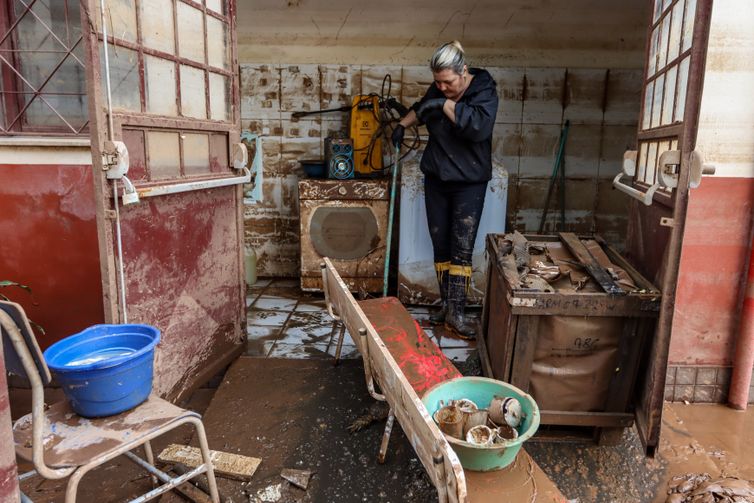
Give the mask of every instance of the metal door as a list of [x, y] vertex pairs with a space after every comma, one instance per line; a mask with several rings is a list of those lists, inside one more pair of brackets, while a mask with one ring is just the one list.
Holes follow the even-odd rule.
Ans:
[[235, 0], [85, 0], [82, 4], [82, 25], [85, 29], [87, 85], [105, 315], [107, 322], [151, 323], [162, 331], [162, 340], [156, 357], [155, 391], [170, 398], [178, 397], [213, 375], [240, 352], [244, 336], [245, 289], [243, 267], [242, 183], [249, 180], [244, 148], [239, 145], [239, 103], [235, 33]]
[[[691, 167], [700, 165], [694, 152], [712, 0], [653, 0], [647, 46], [642, 105], [639, 123], [637, 151], [627, 154], [625, 173], [633, 176], [626, 184], [616, 177], [615, 186], [631, 195], [626, 255], [646, 277], [661, 285], [663, 295], [659, 318], [654, 336], [648, 343], [642, 364], [645, 372], [636, 389], [636, 418], [639, 432], [648, 454], [653, 455], [659, 441], [666, 372], [683, 233], [686, 215]], [[672, 154], [679, 151], [675, 160]]]

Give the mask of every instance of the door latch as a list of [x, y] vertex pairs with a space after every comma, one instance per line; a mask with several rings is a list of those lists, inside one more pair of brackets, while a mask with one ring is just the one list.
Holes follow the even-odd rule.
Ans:
[[129, 167], [129, 155], [128, 150], [124, 142], [120, 141], [105, 141], [102, 153], [102, 168], [106, 173], [106, 179], [119, 179], [128, 173]]

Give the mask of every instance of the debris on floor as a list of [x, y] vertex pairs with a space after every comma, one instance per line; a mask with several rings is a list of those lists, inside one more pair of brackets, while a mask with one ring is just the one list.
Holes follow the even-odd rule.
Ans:
[[[262, 459], [219, 451], [210, 450], [210, 457], [216, 476], [219, 476], [244, 481], [249, 481], [262, 461]], [[159, 454], [158, 459], [164, 463], [178, 463], [194, 469], [203, 463], [201, 452], [198, 448], [186, 445], [170, 444]]]
[[367, 428], [376, 422], [381, 422], [386, 420], [389, 414], [389, 405], [385, 402], [373, 402], [364, 413], [356, 418], [346, 429], [351, 433], [355, 433]]
[[[174, 489], [190, 501], [197, 503], [212, 503], [212, 501], [208, 491], [206, 492], [192, 484], [191, 481], [187, 481], [179, 485]], [[171, 469], [166, 471], [167, 475], [173, 478], [176, 478], [183, 474]]]
[[256, 496], [250, 496], [249, 503], [272, 503], [277, 502], [281, 499], [282, 495], [282, 483], [271, 485], [257, 491]]
[[303, 490], [307, 489], [312, 473], [310, 470], [284, 469], [281, 473], [281, 477]]
[[749, 481], [733, 477], [727, 477], [714, 479], [708, 474], [691, 473], [674, 477], [669, 484], [667, 503], [749, 503], [754, 502], [754, 485]]

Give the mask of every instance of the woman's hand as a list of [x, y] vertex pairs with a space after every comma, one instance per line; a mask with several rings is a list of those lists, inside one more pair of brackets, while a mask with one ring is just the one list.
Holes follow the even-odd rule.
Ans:
[[438, 112], [442, 112], [444, 106], [447, 99], [445, 98], [436, 98], [434, 99], [429, 99], [425, 101], [418, 106], [416, 110], [416, 115], [422, 123], [426, 123], [427, 119], [433, 114]]
[[405, 127], [399, 123], [397, 124], [392, 133], [391, 138], [392, 145], [400, 147], [403, 142], [405, 131]]

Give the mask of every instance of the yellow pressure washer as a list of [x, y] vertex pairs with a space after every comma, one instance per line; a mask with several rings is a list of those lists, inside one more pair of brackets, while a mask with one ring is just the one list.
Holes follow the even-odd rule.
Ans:
[[383, 164], [383, 138], [388, 136], [396, 122], [407, 113], [408, 109], [390, 95], [391, 78], [387, 74], [383, 80], [382, 94], [353, 95], [351, 105], [337, 108], [312, 111], [299, 111], [292, 114], [293, 119], [313, 115], [335, 112], [350, 112], [349, 129], [349, 137], [353, 146], [354, 174], [358, 177], [367, 177], [384, 176], [388, 174], [387, 169]]

